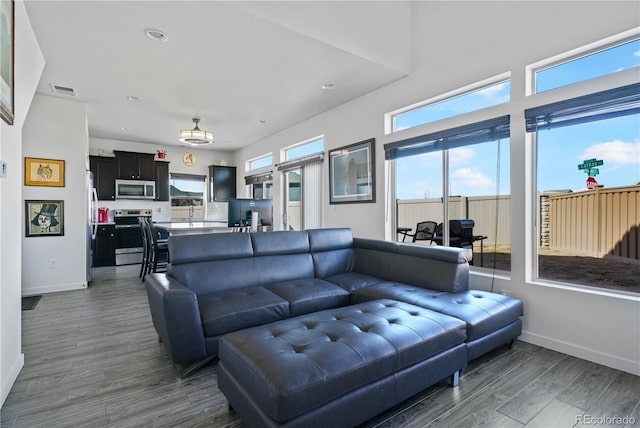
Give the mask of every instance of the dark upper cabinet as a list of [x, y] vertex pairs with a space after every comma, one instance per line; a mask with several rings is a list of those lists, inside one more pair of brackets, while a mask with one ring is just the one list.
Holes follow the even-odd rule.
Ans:
[[110, 157], [90, 156], [90, 168], [93, 173], [94, 185], [97, 192], [97, 196], [99, 200], [111, 200], [115, 199], [115, 180], [117, 176], [117, 169], [116, 158]]
[[169, 166], [169, 162], [163, 161], [155, 161], [155, 171], [156, 193], [156, 200], [161, 201], [170, 201], [170, 189]]
[[97, 225], [96, 236], [94, 244], [93, 259], [93, 267], [108, 266], [115, 266], [116, 262], [115, 257], [115, 248], [116, 244], [115, 233], [115, 225]]
[[117, 178], [125, 179], [155, 180], [155, 154], [139, 153], [114, 150], [118, 169]]
[[209, 165], [209, 177], [210, 181], [209, 192], [209, 200], [219, 202], [227, 201], [231, 198], [236, 198], [236, 167]]

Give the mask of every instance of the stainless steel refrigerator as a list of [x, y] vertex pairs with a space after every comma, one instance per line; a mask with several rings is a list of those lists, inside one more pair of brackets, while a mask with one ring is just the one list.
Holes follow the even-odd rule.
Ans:
[[86, 208], [86, 281], [88, 286], [93, 279], [93, 254], [95, 246], [95, 239], [97, 228], [97, 193], [94, 187], [93, 174], [91, 171], [87, 171], [86, 176], [86, 197], [87, 201]]

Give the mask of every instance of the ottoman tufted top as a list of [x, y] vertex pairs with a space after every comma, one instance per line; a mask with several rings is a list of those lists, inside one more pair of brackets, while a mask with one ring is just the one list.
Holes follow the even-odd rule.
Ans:
[[251, 399], [271, 418], [282, 421], [293, 418], [346, 393], [405, 368], [465, 341], [465, 323], [455, 318], [412, 305], [391, 300], [376, 300], [346, 307], [331, 309], [228, 334], [221, 338], [219, 350], [220, 363], [242, 384], [250, 387]]

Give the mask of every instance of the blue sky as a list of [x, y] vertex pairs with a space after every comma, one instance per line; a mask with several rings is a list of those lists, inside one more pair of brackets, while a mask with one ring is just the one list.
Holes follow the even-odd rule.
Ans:
[[[576, 166], [587, 159], [596, 158], [604, 161], [596, 178], [599, 183], [609, 187], [632, 185], [640, 182], [640, 115], [636, 114], [602, 121], [538, 132], [538, 190], [570, 189], [574, 191], [586, 189], [586, 174]], [[449, 194], [471, 196], [499, 194], [509, 194], [509, 139], [451, 149], [449, 157]], [[640, 41], [635, 41], [618, 47], [538, 72], [537, 79], [537, 91], [541, 92], [621, 70], [640, 66]], [[442, 161], [440, 152], [405, 158], [397, 159], [397, 198], [402, 199], [442, 197]], [[396, 120], [395, 129], [402, 129], [508, 101], [510, 88], [509, 83], [503, 83], [478, 92], [470, 96], [463, 96], [406, 114]], [[498, 144], [501, 161], [498, 165]]]

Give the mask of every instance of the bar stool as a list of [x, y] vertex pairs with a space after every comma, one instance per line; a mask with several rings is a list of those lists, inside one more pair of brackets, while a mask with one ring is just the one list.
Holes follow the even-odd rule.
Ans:
[[161, 240], [153, 224], [149, 218], [144, 218], [143, 221], [147, 238], [146, 242], [149, 249], [148, 255], [146, 259], [146, 267], [143, 273], [142, 280], [144, 281], [146, 274], [157, 272], [159, 267], [166, 269], [169, 262], [169, 254], [167, 240]]

